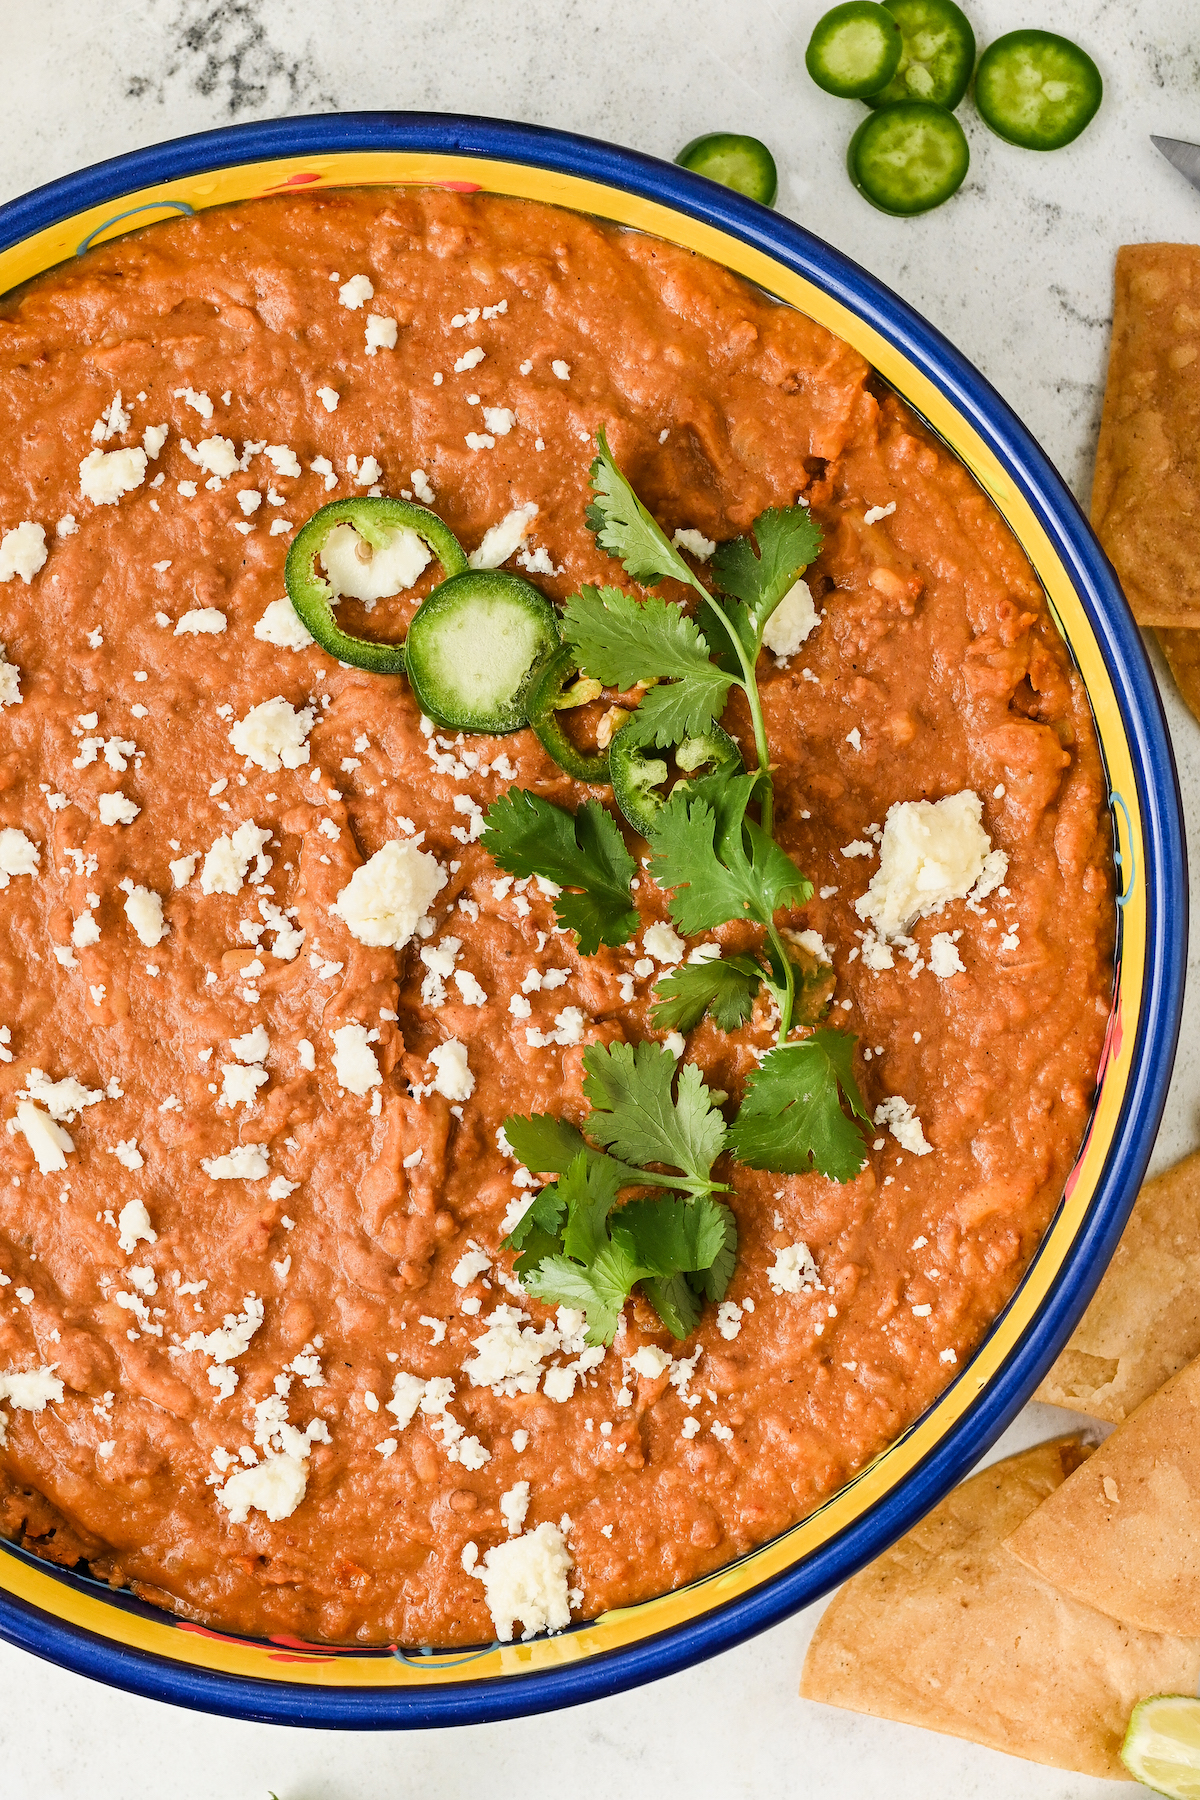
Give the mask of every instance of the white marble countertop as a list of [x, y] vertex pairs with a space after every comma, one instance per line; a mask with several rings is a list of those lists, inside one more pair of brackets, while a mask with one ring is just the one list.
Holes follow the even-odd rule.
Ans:
[[[779, 207], [880, 275], [951, 337], [1007, 397], [1086, 501], [1102, 393], [1114, 248], [1126, 240], [1200, 240], [1200, 198], [1155, 153], [1150, 131], [1200, 139], [1200, 53], [1177, 0], [1074, 0], [1068, 11], [1040, 0], [964, 0], [982, 43], [1020, 25], [1069, 29], [1100, 62], [1108, 94], [1097, 120], [1073, 147], [1046, 157], [1004, 146], [963, 107], [974, 162], [955, 202], [921, 220], [892, 220], [872, 210], [850, 189], [842, 159], [856, 109], [817, 92], [803, 70], [803, 49], [822, 0], [532, 0], [356, 0], [5, 0], [2, 199], [84, 165], [151, 142], [232, 122], [308, 111], [409, 108], [472, 112], [568, 128], [668, 157], [701, 130], [750, 131], [773, 146], [782, 176]], [[906, 1728], [800, 1702], [796, 1686], [816, 1608], [729, 1654], [643, 1690], [553, 1716], [449, 1733], [365, 1734], [300, 1732], [208, 1718], [115, 1693], [0, 1645], [0, 1784], [10, 1800], [267, 1800], [392, 1800], [402, 1792], [449, 1800], [578, 1784], [602, 1793], [635, 1784], [662, 1800], [800, 1793], [853, 1800], [886, 1792], [892, 1800], [1083, 1800], [1119, 1789]], [[1200, 1034], [1187, 1023], [1154, 1166], [1164, 1166], [1197, 1144]], [[1190, 819], [1200, 792], [1200, 731], [1166, 681], [1166, 697]], [[1029, 1407], [993, 1454], [1048, 1436], [1070, 1416]]]

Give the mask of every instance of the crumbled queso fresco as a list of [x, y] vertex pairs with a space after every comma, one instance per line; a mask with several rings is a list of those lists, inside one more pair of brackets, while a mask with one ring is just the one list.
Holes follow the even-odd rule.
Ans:
[[[1112, 941], [1105, 787], [1087, 702], [1025, 558], [971, 481], [845, 344], [700, 258], [572, 214], [479, 195], [374, 189], [286, 195], [133, 231], [7, 298], [0, 309], [0, 584], [5, 622], [0, 657], [0, 1122], [0, 1531], [220, 1631], [333, 1642], [454, 1646], [523, 1640], [698, 1578], [795, 1523], [932, 1403], [1009, 1297], [1058, 1199], [1086, 1121], [1106, 1021]], [[641, 922], [627, 945], [586, 959], [556, 918], [554, 883], [504, 874], [482, 845], [488, 807], [515, 785], [582, 802], [531, 732], [466, 737], [423, 716], [406, 681], [342, 665], [317, 647], [285, 596], [284, 561], [297, 529], [329, 500], [379, 493], [437, 510], [477, 569], [521, 572], [558, 604], [583, 585], [625, 580], [585, 526], [586, 472], [601, 423], [697, 569], [766, 508], [808, 504], [827, 542], [769, 622], [759, 677], [769, 736], [780, 748], [778, 838], [813, 880], [813, 899], [779, 915], [827, 1023], [855, 1035], [869, 1158], [856, 1180], [732, 1171], [739, 1255], [727, 1296], [680, 1342], [636, 1292], [611, 1346], [589, 1343], [585, 1314], [528, 1295], [504, 1242], [549, 1177], [517, 1162], [503, 1125], [514, 1113], [586, 1118], [582, 1059], [589, 1044], [657, 1040], [735, 1106], [775, 1035], [766, 991], [737, 1030], [655, 1025], [655, 984], [672, 972], [754, 950], [753, 927], [683, 934], [645, 860], [632, 892]], [[326, 540], [321, 570], [345, 630], [399, 640], [442, 569], [407, 526], [369, 545], [346, 523]], [[609, 696], [580, 706], [578, 729], [595, 731]]]

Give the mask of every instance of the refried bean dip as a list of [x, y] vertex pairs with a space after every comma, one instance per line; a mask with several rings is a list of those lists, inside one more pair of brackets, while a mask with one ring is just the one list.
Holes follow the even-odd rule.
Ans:
[[[227, 1631], [458, 1646], [589, 1617], [694, 1579], [794, 1523], [872, 1458], [936, 1398], [1011, 1294], [1059, 1199], [1088, 1118], [1110, 1001], [1114, 924], [1106, 786], [1086, 696], [1023, 553], [972, 479], [843, 342], [710, 263], [666, 244], [538, 205], [420, 190], [275, 198], [152, 227], [66, 265], [5, 301], [0, 322], [3, 751], [0, 755], [0, 1146], [0, 1528], [11, 1539]], [[583, 959], [538, 882], [506, 879], [478, 841], [483, 809], [516, 784], [573, 809], [584, 798], [530, 733], [457, 739], [428, 725], [404, 679], [344, 667], [309, 642], [284, 597], [283, 562], [293, 534], [330, 496], [378, 491], [431, 505], [469, 550], [520, 508], [509, 562], [556, 602], [618, 570], [583, 523], [598, 428], [661, 525], [720, 543], [802, 495], [826, 536], [807, 578], [818, 618], [791, 656], [764, 650], [758, 675], [777, 769], [777, 836], [817, 889], [787, 925], [819, 935], [833, 966], [832, 1023], [858, 1037], [855, 1072], [873, 1119], [866, 1166], [852, 1182], [732, 1170], [739, 1256], [727, 1299], [680, 1345], [636, 1293], [612, 1348], [585, 1351], [580, 1321], [523, 1296], [501, 1241], [534, 1184], [497, 1134], [510, 1113], [585, 1116], [580, 1061], [588, 1043], [652, 1038], [653, 982], [674, 959], [665, 895], [639, 870], [637, 938]], [[886, 943], [854, 908], [875, 875], [888, 808], [971, 790], [1007, 871], [985, 896], [955, 899]], [[333, 904], [386, 843], [419, 844], [445, 877], [398, 949], [362, 943]], [[697, 1026], [682, 1051], [734, 1105], [773, 1032], [763, 996], [741, 1030]], [[396, 598], [339, 609], [345, 629], [399, 640], [437, 565]], [[544, 1598], [506, 1613], [501, 1546], [517, 1544]], [[705, 940], [738, 951], [753, 934], [726, 925]], [[723, 722], [745, 741], [744, 707]]]

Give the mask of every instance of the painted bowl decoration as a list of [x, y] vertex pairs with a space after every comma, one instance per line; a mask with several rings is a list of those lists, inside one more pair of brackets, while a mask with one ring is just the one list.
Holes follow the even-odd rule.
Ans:
[[448, 115], [351, 114], [248, 125], [188, 138], [107, 161], [0, 207], [0, 293], [117, 235], [172, 216], [305, 187], [432, 185], [550, 202], [656, 235], [726, 266], [848, 341], [957, 454], [1003, 515], [1035, 569], [1088, 691], [1108, 774], [1120, 888], [1116, 988], [1093, 1119], [1062, 1200], [1023, 1281], [973, 1357], [921, 1419], [808, 1518], [752, 1553], [684, 1588], [543, 1639], [443, 1653], [414, 1646], [339, 1649], [280, 1639], [265, 1642], [208, 1631], [11, 1546], [0, 1544], [0, 1636], [62, 1666], [158, 1699], [235, 1716], [325, 1727], [378, 1728], [468, 1723], [561, 1707], [657, 1678], [731, 1646], [811, 1602], [890, 1544], [962, 1477], [1027, 1399], [1075, 1325], [1116, 1245], [1143, 1174], [1165, 1098], [1181, 1013], [1186, 931], [1186, 878], [1179, 794], [1160, 703], [1135, 624], [1107, 561], [1062, 480], [1000, 397], [940, 335], [870, 275], [793, 223], [676, 166], [565, 133]]

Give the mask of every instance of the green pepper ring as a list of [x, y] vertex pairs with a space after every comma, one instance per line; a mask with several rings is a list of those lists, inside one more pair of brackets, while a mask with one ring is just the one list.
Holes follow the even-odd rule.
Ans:
[[[1064, 147], [1082, 133], [1100, 108], [1103, 97], [1103, 79], [1095, 62], [1078, 44], [1057, 34], [1041, 30], [1014, 30], [990, 43], [980, 59], [975, 78], [975, 105], [988, 128], [1007, 142], [1043, 153]], [[1049, 124], [1041, 107], [1033, 105], [1029, 92], [1022, 93], [1019, 70], [1023, 61], [1026, 67], [1056, 80], [1070, 91], [1048, 109]]]
[[[557, 612], [531, 581], [503, 569], [468, 568], [438, 584], [420, 605], [408, 629], [406, 675], [424, 713], [448, 729], [499, 736], [525, 728], [528, 722], [527, 698], [545, 663], [560, 646]], [[515, 643], [507, 642], [505, 620], [523, 627]], [[486, 667], [472, 656], [471, 647], [483, 644], [489, 651]]]
[[592, 754], [576, 749], [561, 725], [555, 705], [571, 678], [578, 670], [578, 658], [569, 646], [561, 645], [548, 660], [530, 690], [527, 705], [530, 726], [550, 756], [573, 779], [593, 785], [609, 783], [610, 778], [609, 755], [607, 751]]
[[690, 141], [675, 157], [676, 164], [715, 181], [768, 207], [774, 206], [778, 191], [777, 167], [771, 152], [761, 140], [742, 134], [716, 132], [702, 135]]
[[349, 524], [374, 547], [382, 546], [384, 533], [403, 526], [416, 532], [440, 561], [447, 579], [468, 570], [467, 558], [455, 536], [437, 515], [423, 506], [387, 497], [360, 496], [332, 502], [315, 513], [296, 534], [285, 563], [285, 585], [293, 608], [318, 645], [340, 661], [380, 674], [400, 674], [406, 670], [405, 646], [361, 638], [343, 631], [333, 618], [333, 591], [328, 581], [316, 572], [316, 559], [332, 530], [339, 524]]
[[[620, 810], [633, 829], [648, 838], [655, 828], [655, 820], [664, 802], [653, 790], [667, 775], [666, 755], [639, 741], [635, 719], [615, 733], [609, 747], [610, 776], [614, 797]], [[687, 742], [700, 751], [708, 742], [713, 746], [707, 755], [697, 755], [691, 765], [694, 770], [705, 760], [714, 763], [709, 773], [713, 775], [733, 775], [745, 767], [736, 741], [714, 720], [704, 732], [675, 746], [678, 751]], [[663, 773], [652, 782], [649, 778], [649, 772], [657, 766]]]
[[902, 31], [898, 22], [878, 0], [845, 0], [822, 15], [813, 29], [805, 55], [806, 68], [816, 86], [836, 97], [864, 99], [888, 86], [894, 78], [902, 57]]
[[[955, 0], [883, 0], [900, 25], [903, 41], [900, 70], [882, 90], [863, 97], [867, 105], [875, 109], [903, 101], [923, 100], [955, 111], [968, 89], [976, 58], [976, 41], [972, 26]], [[919, 57], [905, 60], [911, 41], [930, 31], [942, 33], [942, 42], [924, 63]], [[909, 73], [920, 69], [924, 78]]]
[[914, 216], [944, 203], [956, 193], [968, 174], [970, 157], [967, 137], [953, 112], [925, 101], [899, 101], [872, 112], [860, 123], [847, 148], [847, 167], [854, 186], [875, 208], [892, 216]]

